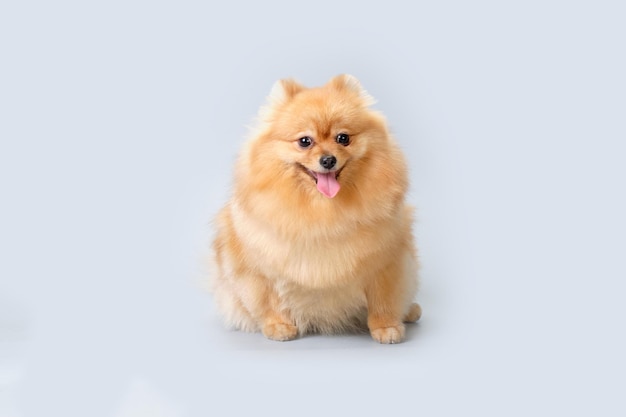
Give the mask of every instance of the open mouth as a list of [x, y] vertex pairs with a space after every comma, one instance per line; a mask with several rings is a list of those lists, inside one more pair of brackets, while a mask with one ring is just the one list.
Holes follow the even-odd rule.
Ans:
[[300, 163], [296, 163], [301, 169], [315, 181], [318, 191], [329, 198], [333, 198], [338, 193], [341, 186], [337, 180], [345, 166], [345, 164], [338, 170], [326, 172], [318, 172], [310, 170]]

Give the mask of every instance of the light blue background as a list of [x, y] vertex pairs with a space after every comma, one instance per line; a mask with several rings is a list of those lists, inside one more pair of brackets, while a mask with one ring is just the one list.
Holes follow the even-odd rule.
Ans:
[[[626, 109], [626, 6], [618, 1], [260, 2], [131, 1], [95, 2], [2, 2], [0, 13], [0, 416], [55, 416], [360, 415], [489, 416], [624, 415], [625, 371], [624, 303]], [[210, 239], [209, 220], [228, 197], [233, 159], [258, 108], [275, 79], [292, 76], [309, 85], [319, 85], [338, 73], [352, 73], [377, 100], [409, 160], [412, 183], [409, 201], [418, 207], [417, 238], [421, 253], [423, 322], [410, 328], [406, 344], [381, 347], [366, 336], [308, 337], [287, 344], [223, 330], [201, 285], [201, 258]]]

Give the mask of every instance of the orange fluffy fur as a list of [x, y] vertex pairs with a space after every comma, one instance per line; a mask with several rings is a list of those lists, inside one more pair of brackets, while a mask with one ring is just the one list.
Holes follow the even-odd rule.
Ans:
[[[373, 101], [353, 76], [341, 75], [332, 79], [322, 88], [306, 88], [291, 80], [282, 80], [276, 83], [270, 94], [267, 106], [261, 109], [259, 125], [241, 153], [236, 166], [233, 196], [216, 218], [216, 236], [213, 246], [217, 268], [212, 285], [217, 304], [228, 325], [246, 331], [259, 331], [272, 340], [288, 340], [309, 332], [334, 333], [368, 328], [373, 338], [382, 343], [399, 343], [405, 334], [404, 322], [417, 321], [422, 309], [413, 301], [417, 288], [417, 261], [412, 232], [412, 211], [404, 202], [408, 183], [406, 163], [382, 116], [369, 108]], [[323, 195], [316, 187], [315, 172], [322, 171], [320, 159], [324, 154], [336, 157], [335, 172], [340, 188], [334, 199]], [[336, 141], [339, 133], [349, 135], [350, 141], [346, 147]], [[309, 137], [313, 143], [304, 149], [299, 143], [301, 137]]]

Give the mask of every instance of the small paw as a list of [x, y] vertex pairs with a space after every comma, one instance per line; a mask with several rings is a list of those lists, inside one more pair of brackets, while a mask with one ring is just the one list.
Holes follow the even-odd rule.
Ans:
[[406, 323], [410, 323], [415, 322], [419, 320], [422, 314], [422, 310], [419, 304], [415, 303], [412, 303], [410, 307], [403, 320]]
[[392, 344], [399, 343], [403, 341], [405, 336], [405, 327], [402, 323], [400, 325], [388, 327], [377, 328], [370, 331], [372, 338], [380, 343], [385, 344]]
[[283, 323], [272, 323], [264, 326], [262, 331], [265, 337], [272, 340], [279, 341], [286, 341], [295, 339], [297, 337], [298, 331], [297, 327], [289, 324]]

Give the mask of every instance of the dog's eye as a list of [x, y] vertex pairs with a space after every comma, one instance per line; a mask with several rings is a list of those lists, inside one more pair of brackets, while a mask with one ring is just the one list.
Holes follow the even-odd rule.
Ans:
[[349, 145], [350, 141], [350, 139], [349, 135], [344, 133], [341, 133], [336, 136], [336, 142], [344, 146], [345, 146]]
[[312, 140], [310, 137], [307, 136], [300, 138], [298, 141], [299, 146], [303, 148], [306, 148], [312, 145]]

